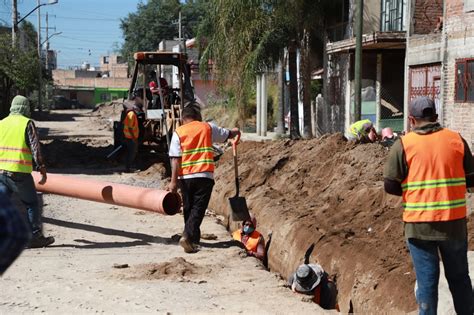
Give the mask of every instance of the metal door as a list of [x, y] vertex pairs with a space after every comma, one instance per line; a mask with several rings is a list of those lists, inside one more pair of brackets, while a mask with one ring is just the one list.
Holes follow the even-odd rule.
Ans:
[[415, 66], [410, 67], [409, 74], [409, 97], [411, 101], [419, 97], [425, 96], [431, 98], [435, 101], [436, 107], [437, 112], [440, 113], [440, 90], [441, 68], [441, 63], [427, 65]]

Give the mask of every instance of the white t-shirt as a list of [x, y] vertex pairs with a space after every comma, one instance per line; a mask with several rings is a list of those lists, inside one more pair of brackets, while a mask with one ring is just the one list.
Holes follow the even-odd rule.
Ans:
[[[224, 142], [228, 139], [230, 134], [230, 130], [223, 128], [219, 127], [212, 123], [208, 123], [211, 128], [211, 142], [213, 143], [220, 142]], [[169, 156], [171, 158], [177, 158], [182, 156], [182, 152], [180, 140], [178, 134], [174, 132], [170, 143]], [[213, 179], [213, 172], [200, 172], [202, 173], [196, 173], [178, 177], [184, 179], [195, 178], [208, 178]]]

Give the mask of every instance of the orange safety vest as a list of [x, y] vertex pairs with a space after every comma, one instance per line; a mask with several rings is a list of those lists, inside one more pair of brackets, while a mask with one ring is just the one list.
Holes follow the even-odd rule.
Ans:
[[408, 166], [408, 176], [402, 183], [404, 212], [403, 217], [404, 222], [433, 222], [457, 220], [466, 217], [466, 184], [463, 164], [464, 154], [464, 144], [460, 135], [446, 128], [430, 134], [420, 135], [412, 131], [401, 139]]
[[179, 138], [182, 152], [182, 158], [180, 176], [205, 172], [214, 172], [214, 155], [212, 145], [212, 131], [211, 127], [208, 123], [197, 121], [193, 121], [177, 128], [176, 132]]
[[124, 133], [124, 137], [128, 139], [138, 139], [139, 135], [139, 131], [138, 120], [136, 113], [132, 110], [130, 110], [126, 115], [126, 116], [123, 123], [124, 127], [123, 131]]
[[[246, 243], [244, 244], [247, 250], [253, 252], [257, 252], [257, 249], [258, 245], [261, 235], [259, 232], [254, 230], [249, 236], [249, 237]], [[233, 232], [233, 239], [242, 242], [242, 232], [240, 229]]]

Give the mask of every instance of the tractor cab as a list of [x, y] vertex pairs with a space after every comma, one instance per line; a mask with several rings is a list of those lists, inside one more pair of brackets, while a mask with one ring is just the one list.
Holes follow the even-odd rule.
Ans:
[[143, 107], [145, 117], [143, 142], [150, 142], [158, 144], [169, 144], [171, 136], [174, 131], [180, 124], [181, 112], [184, 107], [195, 101], [194, 93], [190, 75], [190, 67], [187, 61], [187, 54], [176, 52], [160, 52], [138, 52], [134, 54], [135, 65], [131, 82], [128, 94], [128, 104], [136, 97], [137, 93], [142, 93]]

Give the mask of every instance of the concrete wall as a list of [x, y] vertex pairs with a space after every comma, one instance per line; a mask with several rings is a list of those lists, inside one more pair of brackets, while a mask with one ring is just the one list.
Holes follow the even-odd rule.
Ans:
[[380, 26], [381, 4], [381, 0], [364, 0], [364, 19], [363, 30], [364, 34], [380, 31]]
[[409, 42], [409, 48], [407, 54], [407, 62], [409, 66], [416, 65], [435, 63], [442, 62], [442, 33], [433, 33], [435, 34], [419, 35], [414, 35], [410, 37]]
[[455, 97], [455, 63], [456, 59], [465, 58], [474, 58], [474, 12], [465, 12], [464, 1], [460, 0], [446, 0], [446, 17], [444, 25], [446, 34], [446, 51], [444, 69], [444, 77], [445, 77], [443, 89], [444, 95], [444, 125], [449, 128], [459, 131], [469, 144], [474, 144], [474, 103], [458, 103], [454, 101]]
[[93, 87], [114, 88], [128, 88], [130, 83], [130, 79], [126, 78], [67, 78], [60, 82], [55, 81], [55, 84], [59, 85], [79, 87]]

